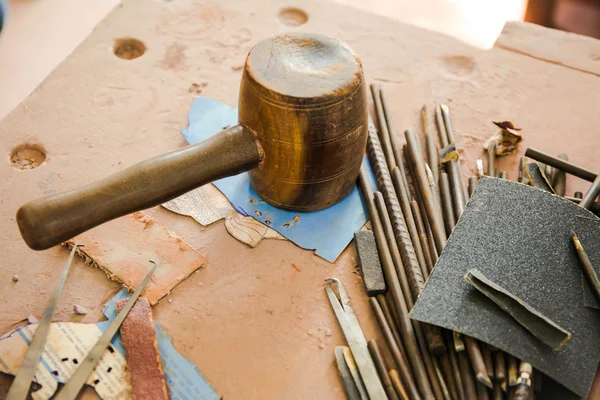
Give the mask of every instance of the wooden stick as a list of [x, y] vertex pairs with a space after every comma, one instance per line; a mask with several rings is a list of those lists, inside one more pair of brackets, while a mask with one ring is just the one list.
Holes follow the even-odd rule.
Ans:
[[398, 398], [387, 371], [388, 371], [376, 341], [373, 339], [368, 342], [367, 347], [375, 365], [379, 376], [385, 391], [387, 395], [389, 400], [398, 400]]
[[402, 381], [410, 394], [411, 398], [415, 397], [420, 398], [419, 392], [416, 386], [407, 361], [400, 351], [389, 326], [382, 311], [377, 299], [371, 297], [369, 300], [372, 310], [387, 344], [399, 370]]

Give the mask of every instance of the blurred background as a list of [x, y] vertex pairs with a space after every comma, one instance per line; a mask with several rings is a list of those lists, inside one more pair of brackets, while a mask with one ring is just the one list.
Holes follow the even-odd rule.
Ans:
[[[119, 0], [0, 0], [0, 8], [4, 23], [0, 35], [0, 85], [2, 92], [0, 99], [0, 120], [38, 86], [45, 77], [87, 36], [98, 22], [117, 4]], [[500, 33], [505, 22], [509, 20], [523, 20], [550, 27], [600, 38], [600, 1], [596, 0], [369, 0], [330, 0], [453, 36], [477, 47], [490, 48]], [[297, 5], [301, 5], [302, 0], [296, 0]]]

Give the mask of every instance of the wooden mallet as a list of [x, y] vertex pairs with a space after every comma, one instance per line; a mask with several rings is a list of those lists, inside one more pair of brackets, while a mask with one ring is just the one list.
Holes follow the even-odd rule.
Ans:
[[202, 142], [137, 163], [113, 175], [80, 188], [34, 200], [22, 206], [17, 213], [17, 222], [24, 240], [31, 249], [43, 250], [63, 242], [89, 229], [120, 216], [158, 205], [212, 181], [250, 170], [250, 181], [254, 189], [267, 203], [283, 209], [306, 212], [324, 209], [338, 202], [348, 195], [357, 180], [366, 144], [368, 119], [366, 87], [360, 59], [344, 42], [314, 34], [297, 33], [278, 35], [258, 43], [247, 56], [242, 78], [239, 97], [239, 124], [225, 130]]

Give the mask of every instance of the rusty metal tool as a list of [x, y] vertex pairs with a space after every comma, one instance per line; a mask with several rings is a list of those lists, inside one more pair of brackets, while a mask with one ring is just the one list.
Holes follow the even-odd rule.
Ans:
[[598, 174], [594, 172], [578, 166], [567, 161], [532, 148], [528, 148], [525, 153], [525, 156], [546, 164], [551, 166], [557, 169], [578, 177], [587, 181], [592, 182], [597, 178]]
[[507, 172], [505, 171], [500, 171], [498, 177], [502, 179], [507, 179]]
[[441, 105], [437, 104], [435, 110], [435, 114], [436, 124], [438, 131], [440, 141], [441, 145], [442, 148], [446, 147], [449, 143], [447, 133], [446, 133]]
[[[366, 341], [343, 285], [340, 280], [333, 278], [327, 278], [325, 289], [329, 300], [349, 346], [369, 396], [372, 399], [385, 399], [385, 392], [377, 374], [375, 366], [369, 354]], [[334, 284], [339, 294], [339, 300], [333, 289]]]
[[[455, 137], [453, 132], [453, 128], [451, 122], [449, 106], [445, 104], [441, 104], [440, 106], [442, 113], [446, 135], [449, 143], [455, 143]], [[468, 198], [467, 187], [465, 183], [464, 179], [462, 179], [463, 174], [462, 171], [462, 167], [459, 159], [458, 158], [458, 150], [455, 150], [457, 158], [455, 162], [457, 174], [460, 178], [460, 186], [462, 190], [462, 195], [464, 199]]]
[[466, 400], [473, 400], [477, 399], [476, 390], [476, 386], [475, 382], [473, 378], [473, 371], [472, 371], [468, 355], [464, 352], [458, 352], [458, 357], [460, 369], [461, 376], [463, 380], [463, 385], [464, 395]]
[[518, 382], [517, 378], [518, 376], [518, 372], [519, 364], [518, 360], [514, 356], [508, 355], [508, 369], [507, 367], [508, 375], [508, 386], [516, 386]]
[[478, 181], [478, 177], [476, 176], [471, 176], [468, 181], [468, 192], [469, 198], [471, 197], [474, 191]]
[[447, 237], [449, 237], [456, 222], [453, 205], [449, 179], [446, 172], [441, 173], [439, 182], [440, 184], [441, 200], [443, 212], [444, 222]]
[[366, 389], [365, 385], [359, 372], [358, 368], [351, 351], [349, 347], [344, 346], [342, 353], [344, 360], [346, 364], [356, 387], [359, 393], [362, 400], [369, 400], [369, 396]]
[[380, 379], [383, 385], [389, 400], [399, 400], [395, 390], [388, 373], [388, 369], [386, 367], [385, 362], [377, 344], [376, 340], [373, 339], [368, 341], [368, 349], [377, 369]]
[[428, 165], [430, 166], [432, 171], [434, 175], [435, 181], [438, 182], [439, 178], [439, 160], [437, 147], [430, 120], [428, 109], [426, 105], [424, 105], [421, 110], [421, 123], [425, 138]]
[[520, 183], [527, 183], [526, 181], [527, 179], [525, 175], [525, 165], [527, 162], [527, 158], [525, 157], [521, 157], [519, 163], [518, 177], [517, 181]]
[[424, 223], [417, 201], [413, 199], [410, 202], [410, 207], [415, 220], [417, 231], [421, 245], [426, 264], [427, 265], [428, 273], [431, 273], [434, 267], [434, 262], [431, 256], [431, 252]]
[[[552, 177], [552, 185], [557, 195], [561, 196], [565, 196], [566, 188], [566, 173], [558, 169], [554, 169], [554, 173]], [[559, 160], [560, 159], [568, 162], [568, 158], [567, 154], [562, 153], [558, 155]]]
[[376, 296], [379, 305], [382, 311], [386, 321], [402, 355], [406, 358], [406, 351], [397, 329], [398, 324], [397, 319], [392, 311], [389, 306], [387, 300], [385, 296], [381, 294]]
[[[280, 208], [303, 212], [325, 209], [343, 199], [354, 187], [363, 157], [367, 135], [368, 113], [368, 96], [361, 62], [355, 52], [343, 42], [321, 35], [305, 33], [284, 33], [261, 41], [251, 49], [246, 59], [239, 92], [239, 124], [223, 131], [202, 142], [133, 165], [111, 176], [81, 188], [31, 201], [18, 210], [16, 219], [25, 242], [33, 249], [42, 250], [61, 243], [91, 228], [123, 215], [158, 205], [217, 179], [249, 171], [251, 185], [265, 202]], [[289, 69], [289, 65], [301, 59], [303, 67]]]
[[423, 160], [419, 148], [416, 136], [410, 130], [406, 130], [405, 135], [407, 143], [407, 150], [415, 172], [419, 189], [427, 212], [427, 216], [434, 236], [436, 249], [440, 254], [445, 245], [446, 239], [442, 218], [438, 208], [435, 203], [426, 173]]
[[389, 370], [389, 375], [397, 394], [401, 400], [412, 400], [412, 398], [408, 397], [406, 391], [401, 382], [399, 378], [398, 372], [394, 369]]
[[572, 232], [572, 239], [575, 246], [579, 261], [583, 271], [590, 284], [595, 295], [600, 301], [600, 281], [592, 264], [585, 250], [575, 232]]
[[154, 265], [139, 285], [133, 294], [122, 309], [100, 337], [68, 381], [57, 394], [56, 400], [74, 400], [77, 396], [103, 354], [106, 350], [112, 339], [118, 330], [156, 269], [158, 265], [153, 261], [149, 261]]
[[477, 341], [471, 337], [467, 335], [463, 335], [465, 343], [465, 347], [468, 353], [471, 364], [476, 377], [477, 381], [483, 384], [489, 388], [493, 390], [493, 385], [488, 375], [483, 357]]
[[57, 307], [59, 297], [61, 293], [69, 271], [76, 250], [80, 245], [75, 244], [73, 247], [57, 283], [45, 309], [41, 319], [33, 335], [27, 352], [18, 370], [7, 394], [6, 400], [23, 400], [27, 398], [31, 384], [45, 346], [50, 329], [51, 322]]
[[381, 92], [379, 84], [371, 84], [370, 87], [375, 109], [377, 130], [382, 150], [384, 154], [387, 165], [390, 171], [396, 166], [396, 161], [393, 150], [382, 104], [380, 94]]
[[505, 383], [507, 378], [507, 373], [505, 353], [501, 351], [495, 351], [494, 354], [494, 377], [495, 381], [499, 382], [501, 385]]
[[494, 377], [494, 365], [492, 357], [492, 355], [490, 347], [486, 344], [482, 344], [481, 348], [485, 366], [489, 377], [492, 378]]
[[348, 366], [344, 357], [344, 349], [350, 349], [346, 346], [337, 346], [334, 351], [336, 359], [338, 370], [342, 379], [342, 383], [348, 400], [361, 400], [363, 399], [355, 383], [351, 372], [349, 366]]
[[484, 176], [484, 172], [483, 161], [482, 159], [477, 159], [476, 161], [477, 177], [480, 178], [483, 176]]
[[488, 166], [487, 175], [493, 177], [495, 177], [496, 171], [496, 155], [495, 150], [496, 146], [496, 142], [490, 142], [488, 145]]
[[594, 180], [594, 181], [590, 188], [585, 194], [579, 205], [584, 208], [591, 209], [593, 204], [600, 193], [600, 176]]

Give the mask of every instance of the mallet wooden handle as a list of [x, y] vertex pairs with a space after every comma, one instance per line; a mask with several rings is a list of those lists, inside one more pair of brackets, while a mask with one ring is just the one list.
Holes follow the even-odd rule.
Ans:
[[22, 206], [17, 213], [17, 222], [23, 238], [30, 248], [37, 250], [43, 250], [63, 242], [89, 229], [118, 217], [140, 210], [156, 206], [212, 181], [252, 169], [258, 165], [262, 157], [262, 151], [252, 132], [242, 125], [235, 125], [202, 142], [137, 163], [111, 176], [77, 189], [49, 196], [32, 201]]

